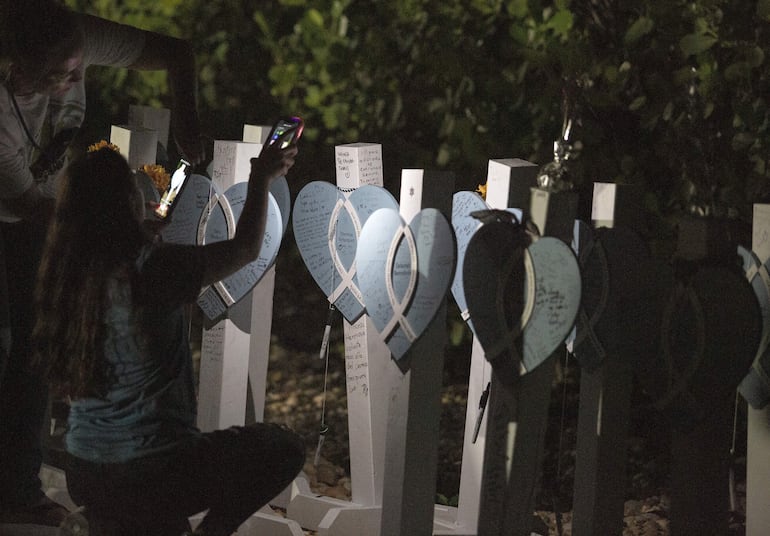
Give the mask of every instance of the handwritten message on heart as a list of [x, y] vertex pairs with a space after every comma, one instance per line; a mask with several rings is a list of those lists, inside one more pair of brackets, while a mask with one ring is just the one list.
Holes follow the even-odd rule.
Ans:
[[[220, 196], [221, 192], [209, 178], [202, 175], [192, 174], [188, 179], [188, 183], [179, 195], [176, 208], [168, 225], [162, 230], [161, 235], [163, 241], [169, 243], [192, 245], [197, 243], [199, 228], [204, 211], [209, 205], [211, 199]], [[224, 215], [222, 205], [211, 205], [210, 210]]]
[[564, 341], [572, 329], [580, 303], [581, 283], [578, 262], [571, 248], [561, 240], [551, 237], [541, 237], [527, 247], [522, 247], [521, 230], [517, 225], [501, 222], [495, 222], [483, 226], [474, 234], [467, 248], [463, 269], [465, 292], [471, 317], [474, 321], [477, 336], [489, 360], [495, 360], [506, 352], [512, 355], [520, 354], [520, 373], [528, 372], [546, 360]]
[[293, 214], [293, 229], [298, 249], [306, 266], [319, 287], [349, 323], [354, 323], [365, 311], [364, 300], [359, 286], [356, 253], [362, 228], [372, 213], [379, 209], [386, 208], [397, 210], [398, 204], [394, 197], [385, 189], [377, 186], [365, 185], [347, 193], [340, 190], [330, 183], [316, 181], [308, 184], [300, 191], [295, 202]]
[[453, 278], [456, 260], [456, 250], [452, 226], [438, 210], [428, 208], [421, 211], [407, 225], [396, 209], [381, 209], [372, 213], [362, 229], [356, 253], [360, 288], [363, 295], [367, 311], [379, 333], [396, 359], [402, 359], [413, 344], [422, 334], [435, 316], [447, 293]]
[[[231, 306], [242, 298], [257, 285], [264, 275], [275, 263], [284, 231], [282, 214], [275, 198], [270, 192], [268, 200], [268, 209], [265, 232], [259, 254], [257, 258], [226, 278], [203, 291], [196, 301], [208, 318], [213, 319], [220, 316]], [[243, 209], [247, 193], [248, 183], [241, 182], [233, 185], [223, 194], [229, 209], [214, 212], [206, 219], [202, 243], [212, 243], [232, 238], [235, 227]]]

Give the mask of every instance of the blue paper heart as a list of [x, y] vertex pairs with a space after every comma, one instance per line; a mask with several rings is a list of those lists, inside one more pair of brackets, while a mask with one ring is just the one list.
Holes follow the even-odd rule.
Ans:
[[451, 225], [438, 210], [429, 208], [421, 210], [407, 226], [396, 209], [379, 209], [371, 215], [362, 229], [355, 258], [358, 269], [359, 284], [366, 305], [366, 309], [376, 328], [396, 359], [401, 359], [429, 325], [442, 304], [453, 278], [456, 260], [456, 249]]
[[476, 335], [488, 358], [493, 361], [506, 354], [516, 355], [511, 351], [520, 348], [520, 372], [528, 372], [546, 360], [565, 339], [572, 329], [580, 302], [580, 271], [573, 251], [561, 240], [551, 237], [542, 237], [524, 249], [521, 238], [522, 230], [512, 223], [495, 222], [483, 226], [473, 235], [467, 249], [463, 269], [464, 284], [470, 313], [476, 329]]
[[[197, 302], [208, 318], [213, 319], [219, 317], [229, 307], [241, 299], [258, 284], [264, 275], [275, 263], [284, 231], [281, 211], [274, 196], [269, 192], [267, 217], [264, 236], [258, 257], [234, 273], [203, 291], [199, 297]], [[241, 214], [246, 199], [248, 182], [241, 182], [233, 185], [224, 193], [228, 209], [213, 212], [205, 222], [204, 243], [213, 243], [231, 238], [234, 234], [235, 226]]]
[[295, 202], [293, 214], [293, 226], [296, 243], [303, 261], [319, 287], [349, 323], [353, 323], [366, 311], [359, 287], [355, 257], [361, 229], [371, 214], [379, 208], [398, 209], [398, 203], [386, 189], [371, 185], [364, 185], [347, 194], [329, 183], [317, 181], [308, 184], [300, 191]]

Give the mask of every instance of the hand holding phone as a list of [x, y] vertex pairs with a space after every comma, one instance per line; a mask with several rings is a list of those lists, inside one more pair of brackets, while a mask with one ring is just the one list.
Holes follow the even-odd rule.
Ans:
[[166, 219], [170, 216], [191, 173], [191, 164], [184, 159], [180, 159], [178, 166], [174, 173], [172, 174], [169, 185], [163, 194], [157, 207], [155, 208], [154, 213], [159, 219]]
[[281, 138], [281, 149], [286, 148], [291, 144], [297, 142], [301, 136], [304, 126], [303, 120], [299, 117], [287, 117], [279, 119], [273, 126], [267, 139], [266, 145], [271, 145]]

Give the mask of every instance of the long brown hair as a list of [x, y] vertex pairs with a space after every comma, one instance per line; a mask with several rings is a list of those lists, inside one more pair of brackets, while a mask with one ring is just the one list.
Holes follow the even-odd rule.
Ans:
[[141, 203], [133, 174], [124, 158], [111, 148], [104, 148], [75, 159], [64, 174], [40, 267], [35, 295], [37, 319], [33, 335], [37, 362], [52, 381], [57, 392], [74, 398], [104, 394], [110, 378], [110, 372], [103, 355], [104, 328], [102, 322], [106, 306], [106, 293], [109, 280], [120, 270], [131, 267], [148, 238], [143, 229], [137, 212]]

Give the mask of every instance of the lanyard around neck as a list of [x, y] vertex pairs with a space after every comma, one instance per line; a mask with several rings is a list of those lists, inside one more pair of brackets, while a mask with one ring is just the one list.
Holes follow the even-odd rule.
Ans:
[[6, 85], [6, 89], [10, 97], [12, 104], [17, 115], [19, 121], [24, 131], [27, 138], [34, 147], [42, 152], [42, 149], [38, 143], [34, 138], [31, 133], [27, 124], [22, 114], [14, 93], [13, 86], [10, 82]]

